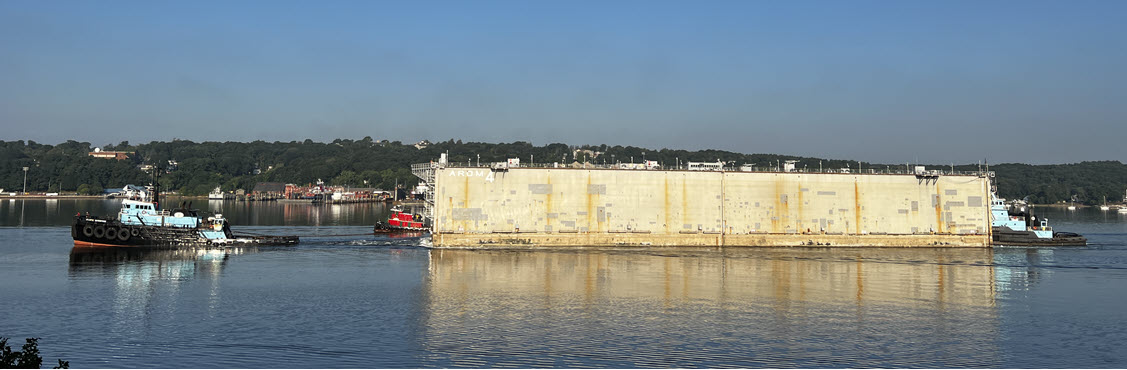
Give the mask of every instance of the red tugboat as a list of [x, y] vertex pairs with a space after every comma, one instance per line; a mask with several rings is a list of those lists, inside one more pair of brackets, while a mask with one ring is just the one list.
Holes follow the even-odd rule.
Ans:
[[396, 206], [391, 209], [391, 214], [388, 219], [387, 223], [377, 222], [374, 229], [378, 233], [383, 233], [406, 230], [415, 231], [429, 231], [429, 225], [427, 225], [423, 216], [417, 213], [404, 211], [403, 206]]

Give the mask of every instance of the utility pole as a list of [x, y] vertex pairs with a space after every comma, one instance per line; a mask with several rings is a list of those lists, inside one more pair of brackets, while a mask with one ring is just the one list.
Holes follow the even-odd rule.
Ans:
[[28, 193], [26, 191], [27, 173], [29, 169], [29, 167], [22, 167], [22, 168], [24, 172], [23, 194], [24, 194]]

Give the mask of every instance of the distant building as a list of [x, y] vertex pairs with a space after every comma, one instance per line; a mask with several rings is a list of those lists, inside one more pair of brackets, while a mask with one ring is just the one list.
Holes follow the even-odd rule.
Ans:
[[303, 193], [303, 189], [295, 184], [284, 184], [284, 197], [288, 199], [292, 199], [300, 197]]
[[718, 161], [716, 162], [686, 162], [688, 170], [709, 171], [723, 171], [723, 162]]
[[267, 194], [276, 195], [280, 196], [287, 193], [287, 185], [283, 183], [277, 182], [261, 182], [257, 183], [251, 193], [258, 194]]
[[431, 144], [432, 143], [427, 140], [423, 140], [413, 145], [418, 149], [424, 149], [431, 145]]
[[88, 152], [88, 155], [97, 158], [122, 160], [127, 159], [135, 153], [133, 152], [105, 151], [103, 151], [99, 148], [95, 148], [93, 152]]

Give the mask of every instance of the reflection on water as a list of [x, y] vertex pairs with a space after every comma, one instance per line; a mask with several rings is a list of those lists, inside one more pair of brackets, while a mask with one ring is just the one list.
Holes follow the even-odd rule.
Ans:
[[494, 251], [426, 250], [428, 237], [370, 234], [383, 205], [312, 206], [303, 204], [219, 202], [214, 210], [257, 226], [238, 226], [248, 233], [302, 235], [299, 246], [217, 250], [160, 250], [129, 248], [72, 248], [69, 224], [76, 207], [96, 213], [117, 212], [116, 200], [0, 201], [0, 300], [11, 303], [0, 317], [0, 328], [10, 337], [42, 337], [44, 358], [64, 358], [81, 367], [133, 368], [384, 367], [880, 367], [1123, 368], [1127, 358], [1120, 349], [1127, 340], [1127, 297], [1118, 293], [1127, 282], [1127, 216], [1092, 213], [1058, 214], [1038, 210], [1061, 229], [1088, 234], [1091, 246], [1073, 248], [924, 249], [805, 249]]
[[134, 332], [137, 325], [152, 325], [151, 311], [163, 298], [180, 293], [183, 285], [193, 280], [201, 280], [205, 290], [203, 299], [206, 303], [206, 317], [215, 317], [222, 301], [220, 278], [232, 255], [258, 252], [255, 247], [218, 249], [212, 248], [169, 249], [137, 247], [74, 247], [70, 252], [69, 278], [73, 280], [111, 280], [113, 285], [109, 290], [112, 296], [103, 298], [110, 306], [102, 309], [110, 315], [100, 318], [116, 323], [110, 329], [114, 334], [127, 335]]
[[115, 276], [119, 280], [140, 281], [189, 279], [201, 274], [217, 278], [231, 255], [257, 252], [257, 248], [197, 248], [177, 249], [134, 247], [75, 247], [71, 250], [69, 274], [73, 278], [82, 278], [86, 275]]
[[993, 256], [990, 249], [736, 249], [720, 251], [645, 253], [431, 250], [424, 346], [439, 354], [427, 366], [579, 366], [598, 364], [620, 367], [690, 367], [705, 366], [776, 367], [991, 366], [999, 362], [994, 340], [997, 334]]
[[[313, 226], [346, 225], [374, 225], [377, 220], [385, 220], [389, 214], [388, 207], [385, 203], [361, 203], [334, 205], [283, 202], [275, 201], [267, 202], [213, 201], [185, 198], [169, 197], [163, 202], [169, 206], [184, 202], [206, 214], [222, 213], [235, 225], [290, 225]], [[70, 225], [74, 214], [80, 212], [106, 216], [115, 215], [120, 209], [121, 199], [10, 199], [0, 202], [0, 226], [55, 226]]]
[[1053, 269], [1045, 269], [1040, 266], [1047, 264], [1052, 264], [1054, 259], [1054, 250], [1046, 248], [998, 248], [995, 252], [995, 278], [999, 292], [1027, 290], [1052, 274]]
[[221, 213], [238, 224], [245, 225], [306, 225], [310, 226], [333, 225], [373, 225], [382, 216], [385, 220], [389, 212], [385, 203], [323, 204], [299, 203], [279, 201], [258, 202], [218, 201], [208, 201], [207, 208], [211, 213]]

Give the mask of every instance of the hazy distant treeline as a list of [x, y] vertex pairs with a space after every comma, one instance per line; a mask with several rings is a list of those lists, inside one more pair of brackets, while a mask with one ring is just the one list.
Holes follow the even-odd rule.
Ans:
[[1103, 203], [1105, 198], [1108, 203], [1120, 203], [1124, 201], [1124, 194], [1127, 187], [1127, 165], [1117, 161], [1097, 161], [1072, 164], [1048, 165], [1009, 164], [991, 165], [990, 170], [995, 171], [1000, 195], [1004, 197], [1018, 199], [1029, 196], [1031, 201], [1038, 203], [1055, 203], [1074, 199], [1079, 203], [1094, 205]]
[[[422, 148], [396, 141], [379, 141], [366, 137], [360, 140], [339, 139], [329, 143], [321, 143], [310, 140], [285, 142], [196, 142], [181, 140], [133, 145], [127, 142], [104, 146], [102, 150], [136, 152], [127, 160], [99, 159], [87, 155], [93, 148], [90, 143], [71, 141], [52, 146], [28, 141], [0, 141], [0, 187], [9, 191], [22, 189], [24, 165], [29, 167], [27, 179], [28, 191], [79, 191], [92, 193], [129, 184], [148, 184], [151, 177], [139, 169], [143, 163], [168, 168], [170, 160], [177, 162], [176, 168], [160, 178], [162, 187], [190, 195], [202, 195], [219, 185], [225, 190], [252, 189], [256, 182], [312, 183], [320, 179], [328, 184], [391, 189], [397, 183], [412, 187], [418, 180], [411, 175], [409, 164], [436, 160], [441, 153], [449, 153], [450, 161], [460, 163], [489, 163], [517, 157], [524, 163], [567, 163], [578, 162], [607, 163], [651, 160], [670, 166], [688, 161], [701, 162], [725, 161], [732, 165], [751, 164], [759, 168], [775, 166], [788, 159], [799, 160], [797, 167], [809, 170], [839, 168], [902, 168], [904, 164], [892, 165], [767, 154], [747, 154], [713, 150], [694, 151], [599, 145], [573, 146], [558, 143], [538, 146], [525, 142], [491, 144], [453, 140], [428, 144]], [[999, 192], [1005, 198], [1021, 198], [1027, 196], [1039, 203], [1067, 201], [1075, 197], [1080, 203], [1101, 204], [1105, 195], [1109, 201], [1120, 201], [1127, 186], [1127, 165], [1114, 161], [1058, 165], [1005, 164], [990, 166], [997, 174]], [[978, 165], [955, 166], [955, 170], [976, 170]]]

